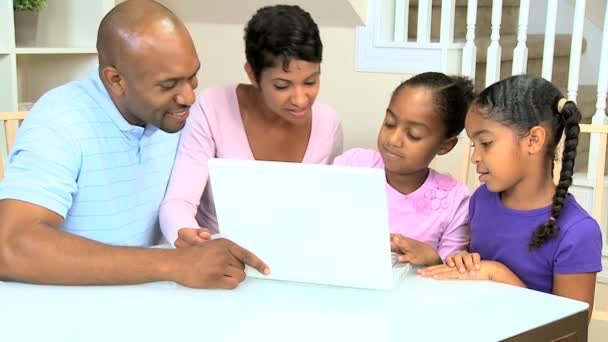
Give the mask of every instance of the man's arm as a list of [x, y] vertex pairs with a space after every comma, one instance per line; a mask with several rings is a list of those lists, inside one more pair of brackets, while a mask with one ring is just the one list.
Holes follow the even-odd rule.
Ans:
[[58, 229], [64, 220], [61, 216], [46, 208], [22, 201], [6, 199], [0, 202], [0, 278], [33, 283], [75, 285], [104, 284], [131, 284], [164, 280], [175, 281], [189, 287], [202, 288], [234, 288], [245, 278], [244, 264], [248, 264], [265, 274], [269, 273], [268, 267], [252, 253], [227, 240], [222, 239], [209, 241], [204, 246], [180, 249], [163, 249], [120, 247], [111, 246], [64, 232]]

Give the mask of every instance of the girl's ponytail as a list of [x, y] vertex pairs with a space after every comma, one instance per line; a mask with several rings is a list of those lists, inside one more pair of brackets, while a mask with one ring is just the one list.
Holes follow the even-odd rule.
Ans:
[[572, 183], [572, 179], [580, 130], [579, 125], [581, 115], [575, 103], [561, 99], [556, 104], [555, 109], [556, 113], [560, 118], [564, 128], [565, 140], [563, 150], [561, 171], [560, 176], [552, 202], [551, 211], [551, 215], [548, 221], [540, 225], [533, 234], [529, 244], [531, 250], [537, 248], [554, 236], [558, 234], [559, 230], [556, 221], [559, 217], [568, 193], [568, 188]]

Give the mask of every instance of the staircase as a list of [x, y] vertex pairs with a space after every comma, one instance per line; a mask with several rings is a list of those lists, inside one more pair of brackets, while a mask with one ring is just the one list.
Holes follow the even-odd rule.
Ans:
[[[503, 0], [502, 17], [500, 32], [500, 44], [502, 49], [500, 79], [512, 76], [513, 51], [517, 43], [517, 35], [519, 15], [519, 0]], [[478, 91], [484, 88], [487, 52], [490, 41], [492, 5], [492, 0], [478, 0], [476, 31], [477, 58], [475, 84]], [[568, 79], [571, 35], [557, 34], [555, 41], [552, 82], [566, 94]], [[528, 34], [527, 41], [528, 52], [527, 73], [541, 76], [544, 38], [543, 34]], [[576, 99], [583, 117], [581, 123], [591, 123], [591, 119], [596, 109], [597, 88], [593, 85], [581, 85]], [[454, 36], [455, 41], [465, 42], [466, 33], [467, 0], [456, 0]], [[589, 134], [581, 134], [575, 168], [575, 172], [586, 172], [589, 153]], [[412, 41], [417, 38], [418, 0], [410, 0], [408, 27], [408, 40]], [[433, 0], [433, 4], [431, 28], [431, 41], [439, 41], [441, 10], [441, 0]], [[583, 42], [583, 54], [586, 48], [586, 42]], [[608, 171], [608, 159], [605, 167]], [[530, 19], [534, 18], [532, 13]]]

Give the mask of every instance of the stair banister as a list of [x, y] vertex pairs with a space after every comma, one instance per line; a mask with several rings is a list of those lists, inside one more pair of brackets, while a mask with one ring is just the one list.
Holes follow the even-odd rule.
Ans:
[[513, 55], [512, 75], [522, 74], [526, 73], [527, 68], [528, 50], [526, 44], [528, 21], [530, 4], [530, 0], [521, 0], [520, 3], [519, 13], [518, 28], [517, 44], [514, 50]]
[[[596, 111], [592, 118], [592, 124], [604, 125], [608, 123], [605, 113], [608, 87], [608, 5], [606, 8], [602, 38], [601, 52], [600, 57], [599, 72], [597, 88], [597, 94]], [[588, 168], [587, 177], [590, 179], [594, 179], [603, 178], [603, 171], [600, 177], [598, 177], [598, 170], [597, 166], [600, 161], [600, 152], [597, 146], [601, 146], [600, 135], [596, 133], [592, 133], [590, 137]], [[606, 143], [604, 140], [604, 146]]]
[[556, 30], [557, 13], [558, 5], [558, 0], [548, 0], [547, 9], [545, 32], [544, 47], [543, 53], [542, 68], [542, 77], [549, 81], [553, 80], [552, 79], [553, 60]]
[[476, 50], [475, 37], [475, 31], [477, 12], [477, 0], [468, 0], [466, 24], [466, 42], [463, 49], [462, 62], [462, 74], [472, 79], [472, 81], [475, 77], [477, 49]]
[[586, 0], [577, 0], [575, 6], [573, 29], [571, 46], [569, 70], [568, 85], [568, 89], [567, 96], [569, 100], [576, 102], [579, 84], [580, 69], [582, 49], [583, 33], [585, 18], [585, 10]]
[[491, 41], [487, 51], [487, 55], [486, 76], [485, 85], [488, 86], [494, 83], [500, 79], [501, 48], [499, 43], [500, 37], [500, 29], [502, 13], [502, 0], [493, 0], [492, 7], [491, 30]]
[[393, 37], [394, 41], [401, 43], [407, 41], [408, 33], [408, 26], [407, 21], [409, 17], [409, 0], [396, 0], [395, 3], [394, 28], [394, 32]]
[[425, 44], [430, 42], [431, 32], [431, 26], [432, 4], [432, 0], [419, 0], [418, 16], [417, 29], [417, 43], [421, 44]]
[[454, 41], [454, 31], [455, 9], [456, 4], [455, 0], [443, 0], [441, 3], [441, 16], [440, 37], [440, 43], [442, 50], [441, 59], [442, 57], [442, 72], [449, 73], [448, 66], [450, 63], [449, 59], [453, 56], [448, 52], [452, 45]]

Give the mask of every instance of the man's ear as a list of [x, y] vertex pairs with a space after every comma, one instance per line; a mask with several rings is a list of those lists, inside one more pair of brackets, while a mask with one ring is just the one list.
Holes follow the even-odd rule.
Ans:
[[547, 138], [547, 131], [544, 127], [540, 126], [535, 126], [530, 129], [529, 133], [525, 138], [526, 148], [529, 154], [535, 154], [543, 152], [543, 148], [546, 142]]
[[438, 150], [437, 155], [443, 155], [451, 151], [457, 143], [458, 142], [458, 138], [457, 137], [453, 137], [447, 139], [443, 141]]
[[109, 92], [116, 96], [121, 96], [125, 93], [126, 89], [126, 81], [124, 77], [120, 73], [117, 69], [112, 66], [105, 66], [101, 71], [100, 76], [102, 81], [107, 87]]
[[259, 88], [259, 85], [252, 67], [249, 63], [245, 63], [244, 68], [250, 82], [255, 88]]

